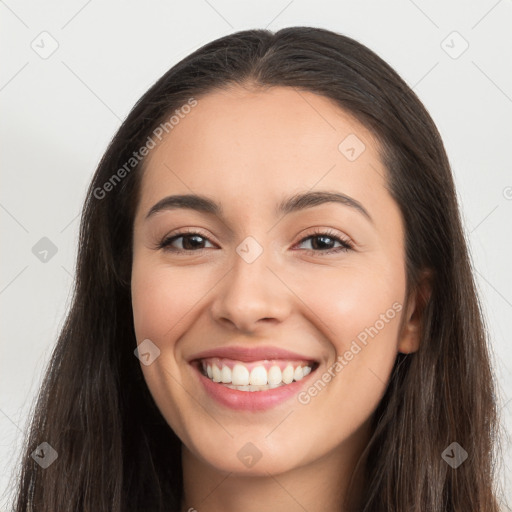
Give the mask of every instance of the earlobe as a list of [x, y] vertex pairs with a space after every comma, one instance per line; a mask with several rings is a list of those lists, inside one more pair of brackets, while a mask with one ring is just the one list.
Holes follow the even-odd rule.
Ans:
[[429, 271], [424, 271], [424, 275], [414, 291], [411, 295], [404, 316], [402, 331], [399, 336], [397, 351], [405, 354], [414, 353], [419, 349], [422, 332], [422, 322], [424, 310], [430, 298], [431, 292], [431, 281], [432, 273]]

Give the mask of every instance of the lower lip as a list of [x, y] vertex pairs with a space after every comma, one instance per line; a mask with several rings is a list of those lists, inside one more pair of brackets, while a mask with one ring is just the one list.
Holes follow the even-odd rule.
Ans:
[[221, 404], [235, 410], [247, 410], [258, 411], [270, 409], [284, 402], [299, 393], [309, 379], [316, 371], [316, 369], [310, 372], [307, 376], [302, 379], [280, 387], [263, 391], [242, 391], [229, 388], [221, 384], [215, 383], [210, 379], [202, 374], [197, 364], [192, 364], [207, 393], [214, 399]]

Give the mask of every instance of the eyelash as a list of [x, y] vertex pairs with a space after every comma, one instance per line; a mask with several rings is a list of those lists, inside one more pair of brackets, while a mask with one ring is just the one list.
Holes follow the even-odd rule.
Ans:
[[[354, 249], [352, 242], [348, 239], [342, 238], [336, 235], [333, 231], [328, 229], [324, 230], [317, 230], [302, 239], [298, 242], [299, 245], [310, 238], [313, 238], [323, 236], [340, 243], [343, 246], [326, 250], [321, 250], [305, 249], [308, 254], [320, 255], [324, 255], [342, 252], [347, 252]], [[171, 248], [169, 247], [171, 243], [177, 239], [195, 235], [200, 237], [209, 241], [207, 237], [196, 231], [183, 231], [170, 237], [166, 237], [158, 243], [157, 248], [174, 253], [181, 253], [200, 252], [206, 248], [202, 248], [195, 250]]]

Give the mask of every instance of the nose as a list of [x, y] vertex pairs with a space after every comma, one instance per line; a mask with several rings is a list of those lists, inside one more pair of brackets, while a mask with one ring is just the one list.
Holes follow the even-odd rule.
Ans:
[[240, 331], [247, 335], [256, 333], [270, 325], [277, 325], [283, 322], [290, 313], [292, 305], [291, 292], [279, 277], [277, 272], [267, 266], [266, 250], [254, 261], [250, 264], [237, 255], [232, 268], [217, 286], [217, 294], [211, 306], [211, 312], [215, 321], [231, 329]]

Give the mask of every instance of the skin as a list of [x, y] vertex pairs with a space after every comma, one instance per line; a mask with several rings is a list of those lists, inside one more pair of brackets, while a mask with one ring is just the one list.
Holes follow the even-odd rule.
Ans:
[[[414, 293], [407, 301], [403, 223], [398, 206], [385, 188], [386, 170], [380, 161], [375, 140], [367, 129], [325, 97], [281, 86], [263, 91], [236, 87], [205, 95], [148, 156], [134, 226], [132, 284], [132, 302], [137, 343], [149, 338], [162, 351], [152, 364], [141, 366], [147, 385], [162, 414], [183, 443], [184, 497], [181, 510], [215, 511], [336, 511], [356, 508], [363, 490], [360, 474], [353, 470], [370, 436], [369, 422], [384, 392], [397, 352], [411, 353], [419, 348], [419, 313]], [[312, 383], [326, 373], [367, 327], [371, 326], [396, 303], [403, 308], [365, 345], [308, 404], [301, 404], [295, 397], [272, 409], [255, 412], [237, 412], [216, 403], [206, 394], [188, 360], [201, 350], [228, 345], [275, 345], [310, 356], [320, 362]], [[276, 217], [273, 209], [287, 196], [312, 190], [339, 191], [359, 201], [372, 217], [373, 223], [353, 207], [330, 203]], [[145, 220], [150, 207], [169, 194], [203, 194], [222, 204], [226, 218], [186, 209], [164, 210]], [[199, 248], [180, 255], [155, 247], [161, 239], [183, 230], [200, 231]], [[349, 161], [337, 147], [349, 134], [354, 134], [367, 146], [355, 161]], [[262, 246], [263, 253], [249, 265], [235, 250], [250, 235]], [[327, 239], [327, 247], [313, 235], [317, 228], [353, 242], [353, 250], [324, 254], [341, 244]], [[262, 453], [259, 461], [248, 469], [236, 454], [249, 441]], [[195, 247], [180, 237], [171, 246], [179, 249]], [[352, 493], [346, 491], [354, 473]]]

